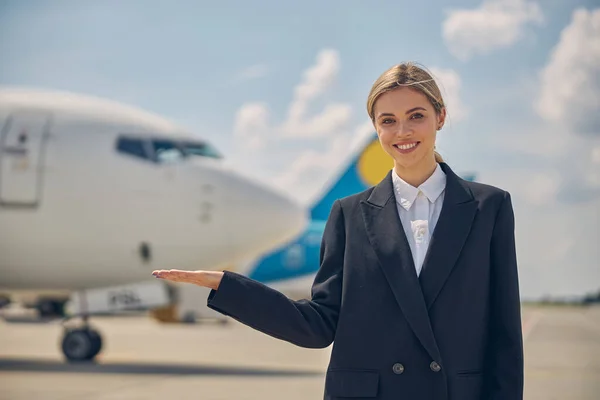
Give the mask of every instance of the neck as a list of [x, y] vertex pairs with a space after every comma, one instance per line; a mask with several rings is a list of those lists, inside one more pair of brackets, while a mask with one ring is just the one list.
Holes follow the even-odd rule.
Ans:
[[417, 165], [409, 167], [411, 168], [404, 167], [394, 162], [394, 170], [399, 177], [409, 184], [415, 187], [419, 187], [423, 183], [432, 175], [437, 167], [437, 163], [433, 157], [431, 159], [427, 159]]

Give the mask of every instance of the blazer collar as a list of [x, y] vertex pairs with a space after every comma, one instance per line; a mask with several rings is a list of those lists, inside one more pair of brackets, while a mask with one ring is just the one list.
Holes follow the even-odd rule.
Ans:
[[471, 225], [477, 209], [477, 205], [471, 192], [462, 179], [458, 177], [446, 163], [438, 163], [446, 176], [446, 190], [441, 212], [428, 249], [421, 274], [418, 278], [409, 244], [403, 229], [396, 205], [391, 170], [387, 175], [372, 191], [368, 199], [361, 202], [362, 213], [368, 238], [380, 262], [381, 267], [395, 297], [407, 321], [424, 347], [433, 359], [439, 360], [440, 356], [429, 318], [429, 311], [453, 268], [470, 231]]

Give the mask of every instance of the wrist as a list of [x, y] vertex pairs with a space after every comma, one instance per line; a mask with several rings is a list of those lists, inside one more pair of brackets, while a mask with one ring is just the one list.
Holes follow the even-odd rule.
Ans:
[[222, 271], [203, 271], [205, 286], [214, 290], [217, 290], [224, 274]]

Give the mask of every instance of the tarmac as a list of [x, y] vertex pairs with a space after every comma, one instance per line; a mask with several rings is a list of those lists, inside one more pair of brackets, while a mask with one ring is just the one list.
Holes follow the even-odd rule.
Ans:
[[[200, 399], [204, 400], [247, 399], [322, 399], [325, 372], [331, 348], [317, 350], [300, 348], [253, 330], [232, 320], [228, 323], [172, 324], [159, 323], [145, 315], [94, 317], [91, 322], [102, 334], [104, 341], [103, 350], [94, 364], [70, 364], [64, 361], [59, 345], [63, 330], [57, 322], [38, 323], [9, 323], [0, 320], [0, 400], [73, 400], [77, 399], [106, 400], [166, 399], [171, 400]], [[600, 400], [600, 307], [523, 305], [523, 328], [525, 343], [525, 400]]]

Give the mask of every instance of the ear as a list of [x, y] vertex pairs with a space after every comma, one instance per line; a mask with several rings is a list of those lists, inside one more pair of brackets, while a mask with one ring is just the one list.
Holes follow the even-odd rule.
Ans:
[[438, 123], [437, 130], [440, 130], [443, 126], [444, 125], [447, 113], [446, 114], [446, 109], [444, 106], [438, 116]]

